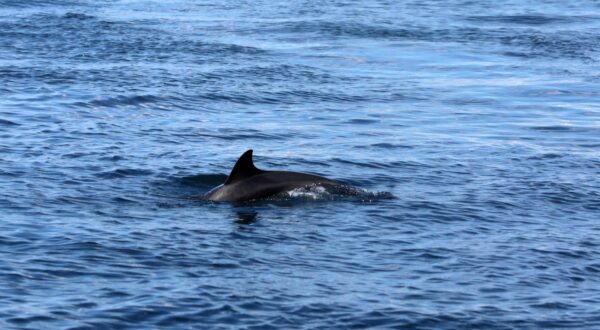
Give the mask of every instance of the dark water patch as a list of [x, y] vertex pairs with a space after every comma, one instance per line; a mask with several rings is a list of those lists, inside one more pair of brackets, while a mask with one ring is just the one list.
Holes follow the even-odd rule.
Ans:
[[153, 174], [153, 171], [149, 170], [142, 169], [128, 168], [121, 168], [113, 170], [104, 172], [96, 174], [97, 177], [104, 179], [113, 179], [129, 177], [143, 176], [147, 176]]
[[260, 104], [276, 104], [281, 103], [281, 99], [274, 97], [265, 97], [260, 95], [256, 95], [241, 94], [234, 92], [220, 91], [222, 92], [210, 92], [194, 96], [198, 99], [203, 99], [209, 101], [221, 101], [245, 105]]
[[132, 296], [129, 293], [122, 291], [109, 288], [104, 288], [100, 291], [102, 292], [101, 297], [110, 298], [122, 298]]
[[[339, 37], [372, 39], [406, 40], [432, 42], [488, 43], [509, 46], [514, 49], [502, 51], [506, 54], [520, 54], [526, 57], [565, 57], [589, 60], [593, 60], [597, 51], [594, 46], [598, 44], [599, 37], [591, 33], [576, 31], [563, 31], [559, 33], [538, 33], [534, 31], [518, 32], [508, 28], [487, 29], [461, 26], [441, 29], [425, 26], [414, 26], [408, 25], [404, 28], [380, 26], [373, 26], [361, 23], [349, 22], [306, 21], [302, 22], [285, 23], [281, 26], [272, 29], [271, 32], [280, 32], [292, 34], [311, 34], [321, 38]], [[555, 22], [561, 21], [561, 18], [544, 18], [533, 15], [507, 16], [504, 21], [511, 21], [515, 24], [536, 25], [550, 24], [550, 21]], [[515, 50], [514, 47], [523, 47], [525, 50]]]
[[464, 105], [491, 105], [497, 102], [497, 100], [492, 98], [462, 98], [460, 99], [451, 99], [446, 101], [446, 102], [457, 105], [461, 106]]
[[213, 187], [220, 184], [224, 183], [229, 175], [219, 174], [200, 174], [196, 175], [183, 177], [178, 180], [181, 184], [189, 186], [208, 187]]
[[130, 198], [122, 197], [116, 197], [111, 200], [116, 203], [129, 204], [142, 204], [138, 201]]
[[[534, 156], [528, 157], [528, 160], [545, 160], [560, 159], [565, 157], [567, 155], [563, 155], [554, 153], [547, 153], [543, 154]], [[538, 130], [539, 130], [539, 127], [535, 127], [537, 128], [532, 128]], [[543, 128], [542, 131], [544, 131]]]
[[122, 96], [112, 97], [108, 99], [100, 100], [94, 100], [87, 103], [91, 106], [111, 107], [124, 106], [137, 105], [149, 103], [156, 103], [162, 100], [158, 97], [153, 95], [138, 95], [130, 96], [120, 95]]
[[536, 126], [530, 128], [533, 130], [544, 132], [567, 132], [572, 131], [575, 129], [573, 127], [569, 126]]
[[9, 82], [22, 84], [26, 86], [30, 83], [43, 83], [51, 85], [80, 84], [87, 83], [93, 86], [107, 86], [124, 85], [133, 83], [152, 84], [147, 78], [150, 71], [158, 75], [163, 74], [167, 77], [169, 76], [168, 72], [150, 68], [143, 70], [136, 68], [118, 65], [114, 65], [107, 69], [89, 68], [76, 68], [65, 66], [28, 66], [22, 64], [18, 65], [0, 68], [0, 74]]
[[592, 91], [582, 91], [559, 89], [550, 89], [552, 90], [545, 89], [540, 90], [535, 90], [527, 91], [526, 94], [530, 96], [545, 97], [545, 98], [552, 97], [595, 97], [600, 96], [600, 92]]
[[307, 21], [284, 23], [282, 25], [272, 29], [272, 32], [282, 32], [294, 34], [314, 34], [321, 37], [325, 36], [330, 37], [352, 37], [370, 39], [390, 39], [394, 40], [403, 39], [425, 39], [430, 38], [434, 32], [428, 29], [410, 28], [400, 28], [371, 25], [349, 21], [334, 22], [328, 21], [320, 21]]
[[[12, 152], [12, 148], [11, 148], [7, 146], [0, 145], [0, 153], [10, 153]], [[0, 158], [0, 162], [2, 162], [5, 160], [1, 159]]]
[[0, 118], [0, 126], [18, 126], [21, 125], [15, 122], [3, 119]]
[[[245, 105], [265, 104], [272, 105], [280, 105], [316, 103], [328, 102], [335, 103], [341, 102], [350, 103], [373, 101], [373, 98], [336, 91], [319, 91], [306, 88], [307, 89], [291, 90], [267, 91], [255, 90], [250, 93], [231, 92], [224, 90], [217, 92], [204, 93], [192, 96], [197, 100], [216, 101], [233, 103]], [[385, 96], [382, 100], [390, 100], [395, 96]]]
[[92, 302], [80, 302], [82, 303], [77, 303], [73, 305], [74, 308], [79, 309], [85, 309], [94, 308], [98, 306], [96, 303]]
[[[160, 30], [153, 30], [124, 22], [115, 22], [100, 20], [92, 16], [81, 14], [72, 13], [62, 16], [45, 14], [32, 16], [22, 19], [16, 23], [0, 22], [0, 48], [5, 47], [16, 53], [25, 54], [39, 58], [57, 59], [57, 57], [82, 62], [130, 61], [137, 60], [164, 62], [171, 60], [176, 60], [184, 54], [201, 59], [205, 56], [211, 56], [213, 61], [221, 61], [223, 56], [240, 55], [259, 55], [265, 53], [264, 50], [254, 47], [232, 44], [199, 41], [195, 39], [183, 40]], [[121, 38], [124, 34], [128, 38]]]
[[277, 102], [287, 103], [328, 102], [364, 102], [372, 99], [361, 95], [354, 95], [337, 91], [331, 92], [302, 89], [303, 90], [289, 90], [270, 93], [274, 96], [272, 99], [277, 100]]
[[391, 173], [387, 173], [383, 174], [374, 174], [367, 177], [360, 177], [358, 178], [354, 177], [338, 179], [352, 186], [364, 188], [380, 184], [380, 183], [384, 182], [388, 185], [392, 185], [401, 182], [401, 181]]
[[21, 245], [27, 245], [29, 242], [27, 240], [23, 240], [19, 238], [15, 237], [5, 236], [0, 236], [0, 247], [16, 246]]
[[542, 303], [537, 304], [533, 304], [530, 306], [534, 308], [545, 309], [553, 309], [562, 310], [576, 307], [574, 305], [568, 304], [561, 302], [544, 302]]
[[[529, 49], [525, 52], [521, 52], [522, 56], [530, 58], [542, 57], [561, 58], [571, 58], [594, 61], [596, 60], [597, 50], [595, 47], [600, 41], [599, 36], [581, 32], [564, 32], [553, 34], [524, 33], [517, 35], [509, 35], [501, 36], [499, 40], [502, 44], [512, 47], [525, 47]], [[514, 50], [507, 52], [516, 52]]]
[[237, 211], [236, 214], [237, 218], [236, 218], [235, 222], [242, 225], [250, 225], [258, 221], [258, 212], [251, 210], [250, 211], [244, 210], [240, 210], [242, 211]]
[[97, 19], [97, 17], [80, 13], [72, 12], [68, 12], [62, 16], [63, 19], [72, 20], [93, 20]]
[[0, 6], [10, 7], [15, 8], [40, 7], [60, 6], [79, 5], [83, 4], [79, 1], [73, 1], [51, 0], [30, 0], [26, 1], [16, 0], [0, 0]]
[[162, 180], [150, 182], [148, 185], [151, 189], [152, 195], [160, 197], [162, 199], [156, 203], [157, 207], [165, 209], [197, 206], [197, 203], [203, 200], [203, 195], [211, 189], [225, 182], [228, 175], [220, 174], [199, 174], [181, 177], [172, 177]]
[[212, 50], [214, 53], [221, 54], [240, 54], [257, 55], [267, 53], [267, 51], [256, 47], [247, 46], [232, 44], [213, 43], [211, 44], [202, 44], [203, 48]]
[[99, 160], [106, 161], [117, 162], [129, 159], [127, 157], [119, 155], [112, 155], [110, 156], [104, 156], [99, 158]]
[[60, 320], [54, 317], [48, 316], [37, 315], [37, 316], [22, 317], [18, 317], [8, 318], [6, 321], [10, 323], [21, 325], [25, 325], [29, 323], [40, 322], [49, 322], [56, 321]]
[[501, 53], [503, 54], [502, 55], [510, 57], [514, 57], [526, 59], [535, 57], [533, 56], [529, 53], [525, 52], [513, 51], [505, 51]]
[[61, 155], [62, 158], [74, 159], [92, 155], [94, 155], [94, 153], [75, 152], [70, 152], [72, 153], [69, 153]]
[[423, 168], [427, 167], [427, 165], [415, 162], [403, 161], [396, 161], [388, 163], [378, 162], [373, 161], [363, 162], [353, 161], [345, 159], [335, 158], [331, 160], [343, 164], [347, 164], [356, 166], [361, 167], [376, 169], [395, 169], [407, 167], [419, 167]]
[[484, 16], [475, 16], [467, 17], [467, 20], [475, 22], [492, 23], [502, 23], [524, 25], [529, 25], [536, 26], [557, 23], [565, 23], [581, 21], [584, 17], [557, 16], [537, 15], [506, 15], [488, 16], [482, 15]]
[[587, 259], [592, 258], [593, 254], [587, 251], [583, 250], [544, 250], [532, 248], [533, 252], [546, 255], [560, 258], [579, 259]]
[[342, 80], [346, 81], [352, 78], [350, 78], [333, 76], [319, 68], [303, 65], [277, 64], [279, 65], [258, 66], [214, 73], [220, 77], [224, 76], [229, 78], [250, 79], [271, 82], [287, 82], [291, 80], [318, 84], [325, 83], [331, 83]]
[[346, 121], [346, 123], [353, 124], [363, 125], [374, 124], [379, 122], [379, 120], [369, 119], [361, 119], [357, 118], [355, 119], [351, 119]]
[[197, 133], [193, 135], [229, 141], [233, 141], [240, 140], [244, 141], [247, 140], [260, 140], [275, 141], [288, 140], [292, 138], [292, 136], [285, 134], [275, 134], [263, 133], [257, 130], [253, 129], [236, 130], [228, 129], [222, 129], [216, 134]]
[[414, 146], [408, 145], [399, 144], [389, 143], [374, 143], [376, 144], [371, 144], [371, 148], [372, 147], [387, 149], [410, 149], [414, 148]]
[[96, 200], [94, 197], [88, 196], [60, 196], [55, 199], [55, 202], [59, 204], [66, 205], [88, 205], [92, 203]]
[[[522, 51], [513, 49], [502, 51], [506, 54], [520, 54], [527, 57], [567, 57], [588, 60], [592, 60], [597, 52], [594, 46], [598, 44], [599, 37], [591, 33], [572, 31], [556, 33], [538, 33], [531, 31], [515, 33], [512, 29], [503, 28], [491, 29], [486, 29], [470, 27], [457, 27], [440, 29], [424, 26], [410, 26], [406, 28], [401, 28], [365, 25], [361, 23], [347, 22], [326, 22], [315, 21], [311, 22], [302, 22], [286, 23], [272, 31], [292, 34], [305, 33], [316, 35], [320, 37], [347, 37], [373, 39], [407, 40], [433, 42], [460, 42], [467, 43], [480, 42], [504, 45], [512, 47], [523, 47], [527, 49]], [[507, 21], [512, 19], [515, 24], [522, 24], [533, 25], [536, 20], [535, 16], [508, 16]], [[545, 18], [538, 18], [537, 22], [543, 22]], [[549, 20], [555, 22], [560, 20], [551, 18]], [[541, 23], [541, 25], [550, 23]]]

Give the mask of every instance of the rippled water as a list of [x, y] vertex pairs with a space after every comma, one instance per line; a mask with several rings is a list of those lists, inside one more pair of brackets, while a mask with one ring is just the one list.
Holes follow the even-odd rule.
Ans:
[[[372, 327], [414, 329], [596, 329], [600, 327], [600, 65], [600, 4], [590, 1], [368, 1], [242, 2], [140, 1], [0, 0], [0, 327], [4, 329], [95, 328], [361, 328]], [[240, 205], [204, 202], [195, 198], [223, 181], [237, 158], [248, 148], [254, 149], [257, 166], [267, 169], [305, 171], [344, 181], [382, 198], [301, 199], [265, 201]]]

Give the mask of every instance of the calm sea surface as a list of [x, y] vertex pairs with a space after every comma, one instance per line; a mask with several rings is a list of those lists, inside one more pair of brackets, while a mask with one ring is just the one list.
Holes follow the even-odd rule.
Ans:
[[[5, 329], [265, 329], [384, 328], [407, 329], [600, 329], [600, 4], [596, 1], [294, 1], [142, 1], [0, 0], [0, 328]], [[310, 172], [341, 180], [366, 191], [358, 196], [333, 196], [321, 193], [237, 205], [201, 201], [198, 196], [223, 181], [238, 157], [252, 147], [259, 168]]]

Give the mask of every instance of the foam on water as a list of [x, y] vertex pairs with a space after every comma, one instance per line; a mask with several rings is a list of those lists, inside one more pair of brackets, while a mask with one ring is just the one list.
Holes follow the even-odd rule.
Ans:
[[287, 196], [291, 198], [306, 199], [310, 200], [327, 199], [331, 194], [327, 191], [325, 187], [317, 185], [313, 185], [305, 187], [299, 188], [286, 192]]
[[380, 199], [390, 199], [394, 197], [390, 192], [370, 192], [364, 189], [359, 189], [349, 186], [338, 186], [334, 187], [328, 186], [323, 186], [316, 184], [311, 185], [299, 188], [293, 189], [282, 194], [275, 196], [269, 199], [275, 200], [283, 198], [287, 198], [299, 201], [340, 201], [344, 200], [363, 201], [374, 201]]

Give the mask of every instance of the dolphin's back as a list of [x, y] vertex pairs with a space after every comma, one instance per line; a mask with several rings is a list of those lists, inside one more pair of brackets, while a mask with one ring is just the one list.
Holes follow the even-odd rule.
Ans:
[[311, 185], [323, 185], [338, 186], [343, 184], [339, 182], [315, 175], [304, 173], [284, 171], [264, 171], [255, 167], [252, 160], [252, 150], [248, 150], [238, 160], [224, 184], [214, 188], [205, 194], [204, 198], [213, 201], [219, 201], [238, 202], [268, 197], [276, 194]]
[[295, 189], [313, 185], [332, 185], [339, 186], [341, 183], [322, 177], [305, 173], [282, 171], [265, 171], [265, 172], [231, 184], [225, 184], [214, 189], [207, 194], [206, 198], [215, 201], [223, 201], [236, 202], [264, 198], [275, 195]]

